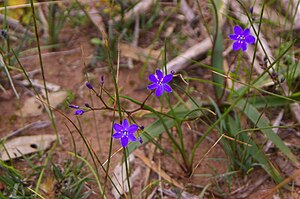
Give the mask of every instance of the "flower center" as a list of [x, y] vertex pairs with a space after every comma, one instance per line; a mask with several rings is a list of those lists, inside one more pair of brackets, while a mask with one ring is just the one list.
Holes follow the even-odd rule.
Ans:
[[128, 131], [126, 130], [125, 130], [120, 131], [122, 132], [123, 136], [127, 136], [128, 135]]
[[245, 36], [243, 35], [238, 35], [237, 38], [238, 39], [242, 41], [245, 40]]
[[157, 76], [158, 82], [157, 83], [158, 85], [162, 85], [163, 78], [159, 79]]

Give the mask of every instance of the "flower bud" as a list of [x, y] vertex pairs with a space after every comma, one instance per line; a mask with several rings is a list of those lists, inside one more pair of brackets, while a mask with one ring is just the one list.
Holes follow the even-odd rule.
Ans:
[[81, 115], [85, 113], [85, 111], [81, 109], [77, 109], [74, 113], [76, 115]]
[[71, 104], [69, 104], [69, 106], [70, 108], [79, 109], [79, 106]]
[[250, 13], [253, 14], [253, 7], [250, 7]]
[[143, 141], [141, 137], [138, 137], [138, 140], [142, 145]]
[[92, 90], [93, 90], [93, 86], [88, 82], [85, 83], [85, 84], [87, 88], [88, 88]]
[[104, 83], [104, 76], [102, 75], [100, 79], [100, 84], [103, 85]]

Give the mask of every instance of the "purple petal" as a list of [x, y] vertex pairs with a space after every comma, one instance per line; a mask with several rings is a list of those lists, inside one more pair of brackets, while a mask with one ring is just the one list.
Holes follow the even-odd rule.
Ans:
[[76, 115], [81, 115], [85, 113], [85, 111], [81, 109], [77, 109], [74, 113]]
[[250, 44], [254, 44], [255, 42], [255, 37], [251, 35], [249, 35], [245, 38], [245, 42], [249, 43]]
[[123, 129], [125, 130], [126, 129], [127, 130], [129, 126], [129, 124], [127, 120], [125, 118], [122, 123]]
[[158, 81], [159, 81], [163, 78], [163, 74], [161, 70], [156, 70], [156, 73]]
[[241, 45], [242, 51], [246, 51], [247, 50], [247, 46], [246, 42], [242, 42]]
[[159, 82], [158, 81], [157, 77], [153, 74], [150, 74], [149, 77], [148, 77], [151, 82], [155, 83]]
[[133, 142], [137, 141], [136, 140], [136, 136], [135, 138], [134, 134], [128, 134], [128, 139]]
[[249, 35], [250, 35], [250, 31], [247, 27], [243, 32], [243, 34], [245, 37]]
[[123, 126], [122, 126], [119, 124], [115, 123], [113, 126], [113, 127], [117, 133], [118, 132], [119, 132], [123, 130]]
[[239, 26], [238, 25], [234, 27], [234, 33], [237, 35], [241, 35], [243, 33], [243, 29]]
[[119, 133], [115, 133], [111, 136], [115, 139], [118, 139], [122, 137], [123, 135], [124, 134], [117, 132]]
[[158, 86], [158, 88], [156, 90], [156, 96], [159, 97], [163, 94], [164, 90], [164, 89], [163, 85], [162, 85]]
[[171, 74], [167, 74], [169, 75], [166, 75], [163, 79], [162, 83], [168, 83], [173, 79], [173, 75]]
[[123, 136], [120, 141], [120, 142], [123, 148], [124, 147], [125, 148], [128, 144], [128, 138], [125, 136]]
[[129, 134], [131, 134], [135, 133], [138, 129], [138, 125], [134, 124], [133, 124], [129, 126], [128, 130], [127, 130]]
[[233, 43], [233, 50], [237, 51], [238, 50], [241, 48], [241, 43], [238, 42], [240, 41], [237, 41]]
[[172, 88], [167, 84], [164, 84], [163, 87], [165, 91], [169, 93], [172, 92]]
[[158, 86], [158, 84], [156, 83], [154, 83], [150, 85], [147, 87], [150, 91], [151, 90], [156, 89]]
[[230, 34], [229, 37], [230, 39], [234, 40], [238, 40], [238, 37], [237, 39], [238, 35], [234, 34]]

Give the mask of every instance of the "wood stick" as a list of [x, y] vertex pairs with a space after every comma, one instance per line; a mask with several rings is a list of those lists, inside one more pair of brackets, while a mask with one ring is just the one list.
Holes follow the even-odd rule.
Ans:
[[187, 67], [191, 62], [191, 60], [193, 60], [207, 53], [207, 52], [212, 46], [212, 41], [210, 37], [207, 38], [199, 43], [191, 47], [183, 53], [167, 63], [167, 70], [168, 72], [173, 71], [177, 72]]
[[[27, 30], [16, 20], [8, 16], [6, 16], [6, 23], [8, 24], [9, 28], [17, 32], [25, 34], [26, 32], [29, 36], [33, 36], [35, 35], [31, 32]], [[3, 23], [5, 19], [5, 16], [1, 14], [0, 15], [0, 22]]]
[[50, 125], [50, 122], [48, 121], [38, 121], [31, 123], [25, 126], [10, 133], [4, 137], [0, 139], [1, 141], [21, 134], [30, 129], [37, 129], [44, 128]]

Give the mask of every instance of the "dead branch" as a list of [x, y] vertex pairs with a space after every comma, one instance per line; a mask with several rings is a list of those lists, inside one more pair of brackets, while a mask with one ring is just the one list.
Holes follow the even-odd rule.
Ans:
[[180, 8], [183, 15], [184, 14], [187, 20], [187, 21], [192, 22], [194, 20], [195, 20], [196, 15], [195, 15], [193, 11], [185, 0], [181, 0], [181, 4]]
[[[35, 35], [31, 32], [27, 30], [16, 20], [8, 16], [6, 16], [6, 22], [9, 27], [9, 29], [13, 30], [17, 32], [25, 34], [25, 33], [29, 35], [29, 36], [33, 36]], [[0, 22], [3, 23], [5, 19], [4, 15], [0, 14]]]
[[255, 182], [250, 184], [249, 186], [245, 187], [246, 188], [242, 190], [238, 193], [237, 198], [248, 198], [254, 191], [256, 189], [266, 181], [269, 177], [269, 175], [266, 175], [262, 176], [258, 179], [255, 180]]
[[5, 136], [6, 137], [1, 138], [1, 141], [4, 140], [8, 139], [21, 134], [31, 129], [39, 129], [44, 128], [50, 125], [50, 122], [48, 121], [37, 121], [32, 123], [31, 123], [23, 127], [12, 132]]
[[[42, 56], [44, 58], [51, 58], [59, 56], [66, 56], [75, 54], [81, 52], [80, 48], [76, 48], [74, 49], [63, 51], [51, 52], [43, 53]], [[29, 55], [31, 56], [21, 57], [18, 59], [22, 62], [31, 60], [37, 57], [39, 55]]]
[[210, 37], [207, 38], [201, 42], [193, 46], [186, 51], [182, 54], [178, 56], [169, 62], [167, 64], [167, 71], [172, 71], [172, 70], [176, 72], [181, 70], [183, 69], [190, 64], [192, 60], [194, 60], [203, 55], [207, 53], [207, 52], [212, 46], [212, 42]]
[[[126, 21], [127, 21], [134, 18], [138, 15], [146, 13], [157, 0], [142, 0], [137, 4], [129, 11], [126, 13], [125, 14], [123, 19]], [[110, 20], [109, 23], [110, 24], [114, 23], [112, 22], [115, 21], [119, 21], [121, 20], [121, 16], [118, 16], [113, 19], [115, 20]]]

